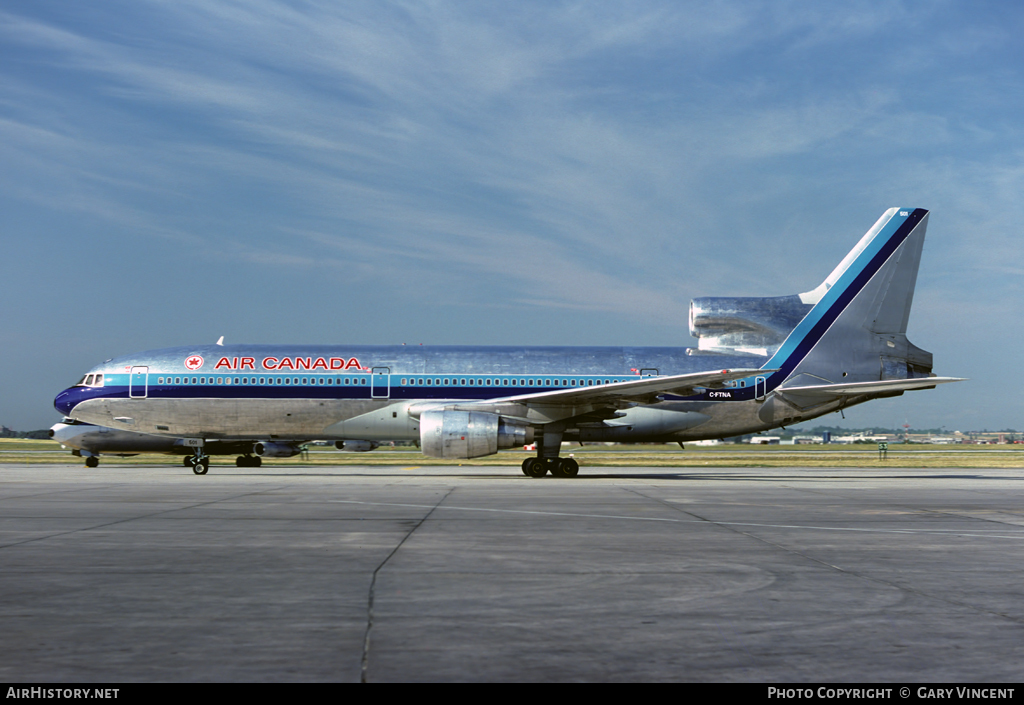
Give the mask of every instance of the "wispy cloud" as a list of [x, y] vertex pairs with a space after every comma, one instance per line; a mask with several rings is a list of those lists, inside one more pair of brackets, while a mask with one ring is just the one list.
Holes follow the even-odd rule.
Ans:
[[[207, 300], [260, 302], [233, 307], [231, 321], [284, 336], [317, 329], [311, 301], [392, 307], [389, 326], [416, 331], [433, 324], [424, 311], [454, 307], [479, 311], [446, 333], [451, 340], [489, 342], [557, 332], [552, 312], [569, 311], [578, 331], [607, 330], [611, 321], [657, 345], [685, 339], [685, 308], [691, 295], [792, 293], [815, 286], [884, 208], [899, 203], [933, 208], [926, 267], [916, 305], [929, 313], [928, 298], [976, 302], [1013, 292], [1021, 270], [1003, 253], [1016, 251], [1022, 217], [1021, 66], [1014, 47], [1024, 11], [966, 8], [956, 3], [859, 3], [833, 8], [812, 2], [527, 2], [496, 6], [445, 2], [213, 3], [186, 0], [48, 9], [26, 4], [0, 11], [0, 200], [8, 233], [29, 253], [41, 230], [76, 254], [86, 231], [90, 248], [133, 269], [160, 263], [137, 297], [117, 292], [117, 307], [136, 306], [134, 336], [161, 339], [168, 332], [151, 323], [144, 301], [181, 301], [181, 287]], [[65, 276], [20, 285], [69, 307]], [[223, 326], [224, 312], [212, 305], [193, 315], [195, 326]], [[1011, 300], [996, 313], [979, 309], [973, 321], [981, 327], [1018, 310]], [[92, 306], [110, 305], [114, 292], [95, 285], [88, 295]], [[287, 301], [291, 289], [304, 291], [301, 304]]]

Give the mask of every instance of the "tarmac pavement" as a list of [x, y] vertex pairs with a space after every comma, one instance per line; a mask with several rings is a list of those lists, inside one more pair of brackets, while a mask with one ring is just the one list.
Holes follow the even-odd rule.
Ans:
[[259, 681], [523, 681], [978, 682], [1014, 682], [1024, 676], [1024, 469], [908, 470], [793, 468], [582, 468], [578, 479], [527, 479], [517, 467], [212, 467], [205, 477], [178, 467], [8, 465], [0, 467], [0, 679], [8, 682]]

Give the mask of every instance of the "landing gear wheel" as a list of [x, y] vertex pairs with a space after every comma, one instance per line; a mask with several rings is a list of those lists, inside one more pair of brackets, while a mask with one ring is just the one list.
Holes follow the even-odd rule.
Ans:
[[262, 458], [258, 456], [251, 458], [251, 462], [250, 466], [253, 467], [261, 467], [262, 463]]
[[85, 465], [90, 468], [94, 468], [98, 467], [99, 463], [99, 459], [94, 456], [88, 456], [85, 461]]
[[187, 456], [183, 458], [183, 463], [182, 463], [184, 467], [192, 467], [194, 463], [193, 461], [193, 457], [191, 456]]
[[557, 477], [568, 478], [577, 477], [579, 470], [578, 462], [571, 458], [561, 458], [555, 460], [551, 470], [553, 476]]
[[237, 467], [249, 467], [250, 465], [249, 458], [246, 456], [238, 456], [235, 462]]
[[209, 458], [203, 458], [201, 459], [197, 459], [193, 466], [193, 472], [197, 475], [204, 475], [208, 472], [209, 466]]
[[530, 477], [539, 478], [547, 474], [548, 470], [548, 463], [545, 459], [537, 458], [529, 458], [523, 462], [523, 473]]

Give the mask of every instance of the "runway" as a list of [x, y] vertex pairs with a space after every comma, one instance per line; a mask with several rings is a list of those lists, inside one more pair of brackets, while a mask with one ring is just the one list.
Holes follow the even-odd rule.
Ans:
[[0, 678], [8, 682], [111, 681], [521, 681], [1008, 682], [1024, 678], [1024, 469], [686, 468], [582, 468], [579, 479], [527, 479], [517, 467], [300, 467], [248, 469], [214, 465], [203, 478], [173, 464], [147, 467], [0, 465]]

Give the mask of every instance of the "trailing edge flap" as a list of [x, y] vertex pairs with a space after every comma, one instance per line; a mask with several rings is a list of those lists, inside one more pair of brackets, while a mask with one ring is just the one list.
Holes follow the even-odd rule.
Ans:
[[964, 378], [936, 377], [924, 377], [918, 378], [850, 383], [781, 388], [776, 391], [788, 395], [825, 396], [849, 396], [870, 395], [933, 388], [938, 384], [953, 382], [964, 381]]
[[479, 402], [485, 405], [497, 403], [515, 403], [527, 405], [580, 406], [610, 406], [632, 402], [646, 404], [658, 402], [658, 395], [667, 394], [686, 396], [694, 394], [698, 388], [719, 388], [729, 381], [760, 375], [767, 375], [777, 370], [771, 369], [736, 369], [644, 378], [616, 383], [497, 398]]

